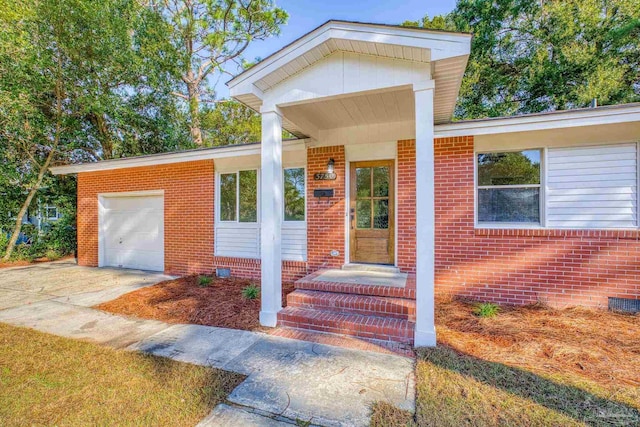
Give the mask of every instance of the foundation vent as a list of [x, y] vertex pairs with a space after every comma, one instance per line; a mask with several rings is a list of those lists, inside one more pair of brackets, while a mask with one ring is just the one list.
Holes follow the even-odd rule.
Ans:
[[609, 310], [617, 312], [634, 313], [640, 312], [640, 299], [631, 299], [610, 297], [608, 299], [608, 306]]

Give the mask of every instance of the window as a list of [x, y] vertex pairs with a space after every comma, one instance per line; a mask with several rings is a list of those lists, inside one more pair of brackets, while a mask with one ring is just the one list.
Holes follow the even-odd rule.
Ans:
[[306, 208], [305, 203], [305, 168], [290, 168], [288, 169], [284, 169], [284, 221], [304, 221]]
[[54, 220], [58, 219], [58, 212], [57, 207], [53, 206], [46, 206], [44, 210], [45, 216], [45, 218], [50, 220]]
[[540, 224], [540, 212], [541, 150], [525, 150], [527, 151], [511, 152], [481, 153], [477, 155], [477, 217], [479, 223], [531, 223]]
[[219, 214], [220, 221], [229, 222], [233, 222], [237, 221], [247, 223], [257, 223], [257, 202], [258, 198], [257, 191], [257, 170], [246, 170], [235, 173], [221, 174], [219, 180], [220, 197], [219, 202], [220, 209]]

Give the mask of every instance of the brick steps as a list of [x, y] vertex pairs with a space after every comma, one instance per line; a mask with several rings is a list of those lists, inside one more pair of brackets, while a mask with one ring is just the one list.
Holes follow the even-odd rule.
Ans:
[[287, 306], [308, 309], [320, 310], [350, 314], [357, 314], [382, 317], [391, 317], [406, 320], [415, 321], [415, 301], [407, 299], [363, 295], [334, 293], [299, 289], [287, 295]]
[[286, 307], [278, 313], [278, 326], [352, 336], [369, 340], [390, 341], [403, 344], [413, 344], [415, 323], [403, 319], [350, 313], [344, 313], [295, 307]]
[[371, 296], [412, 299], [415, 300], [415, 288], [410, 286], [404, 287], [405, 288], [375, 285], [361, 284], [353, 284], [333, 282], [314, 281], [307, 278], [303, 278], [295, 282], [296, 289], [302, 289], [306, 290], [346, 294], [364, 295]]

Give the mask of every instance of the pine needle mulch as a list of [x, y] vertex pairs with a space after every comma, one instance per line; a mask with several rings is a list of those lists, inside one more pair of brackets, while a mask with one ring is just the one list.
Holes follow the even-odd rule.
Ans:
[[[243, 297], [242, 290], [251, 284], [259, 286], [259, 281], [235, 278], [222, 279], [213, 277], [211, 283], [202, 287], [198, 285], [198, 276], [194, 275], [167, 281], [126, 294], [114, 300], [93, 307], [112, 313], [162, 321], [170, 323], [193, 324], [247, 330], [262, 330], [259, 322], [260, 298], [251, 300]], [[286, 303], [286, 295], [294, 290], [293, 283], [283, 283], [283, 303]]]
[[418, 350], [416, 369], [416, 416], [410, 417], [382, 403], [374, 407], [372, 426], [416, 425], [427, 426], [496, 426], [501, 425], [532, 426], [580, 425], [625, 426], [640, 426], [640, 315], [617, 314], [605, 311], [581, 308], [555, 309], [541, 306], [515, 307], [502, 306], [498, 316], [491, 318], [479, 318], [473, 314], [474, 303], [455, 300], [437, 302], [436, 308], [438, 348]]

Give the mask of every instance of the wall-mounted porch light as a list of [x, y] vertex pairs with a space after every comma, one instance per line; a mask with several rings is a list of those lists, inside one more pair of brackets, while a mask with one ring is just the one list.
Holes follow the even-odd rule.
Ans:
[[335, 162], [333, 158], [330, 158], [327, 165], [327, 173], [331, 174], [334, 173], [334, 166]]

